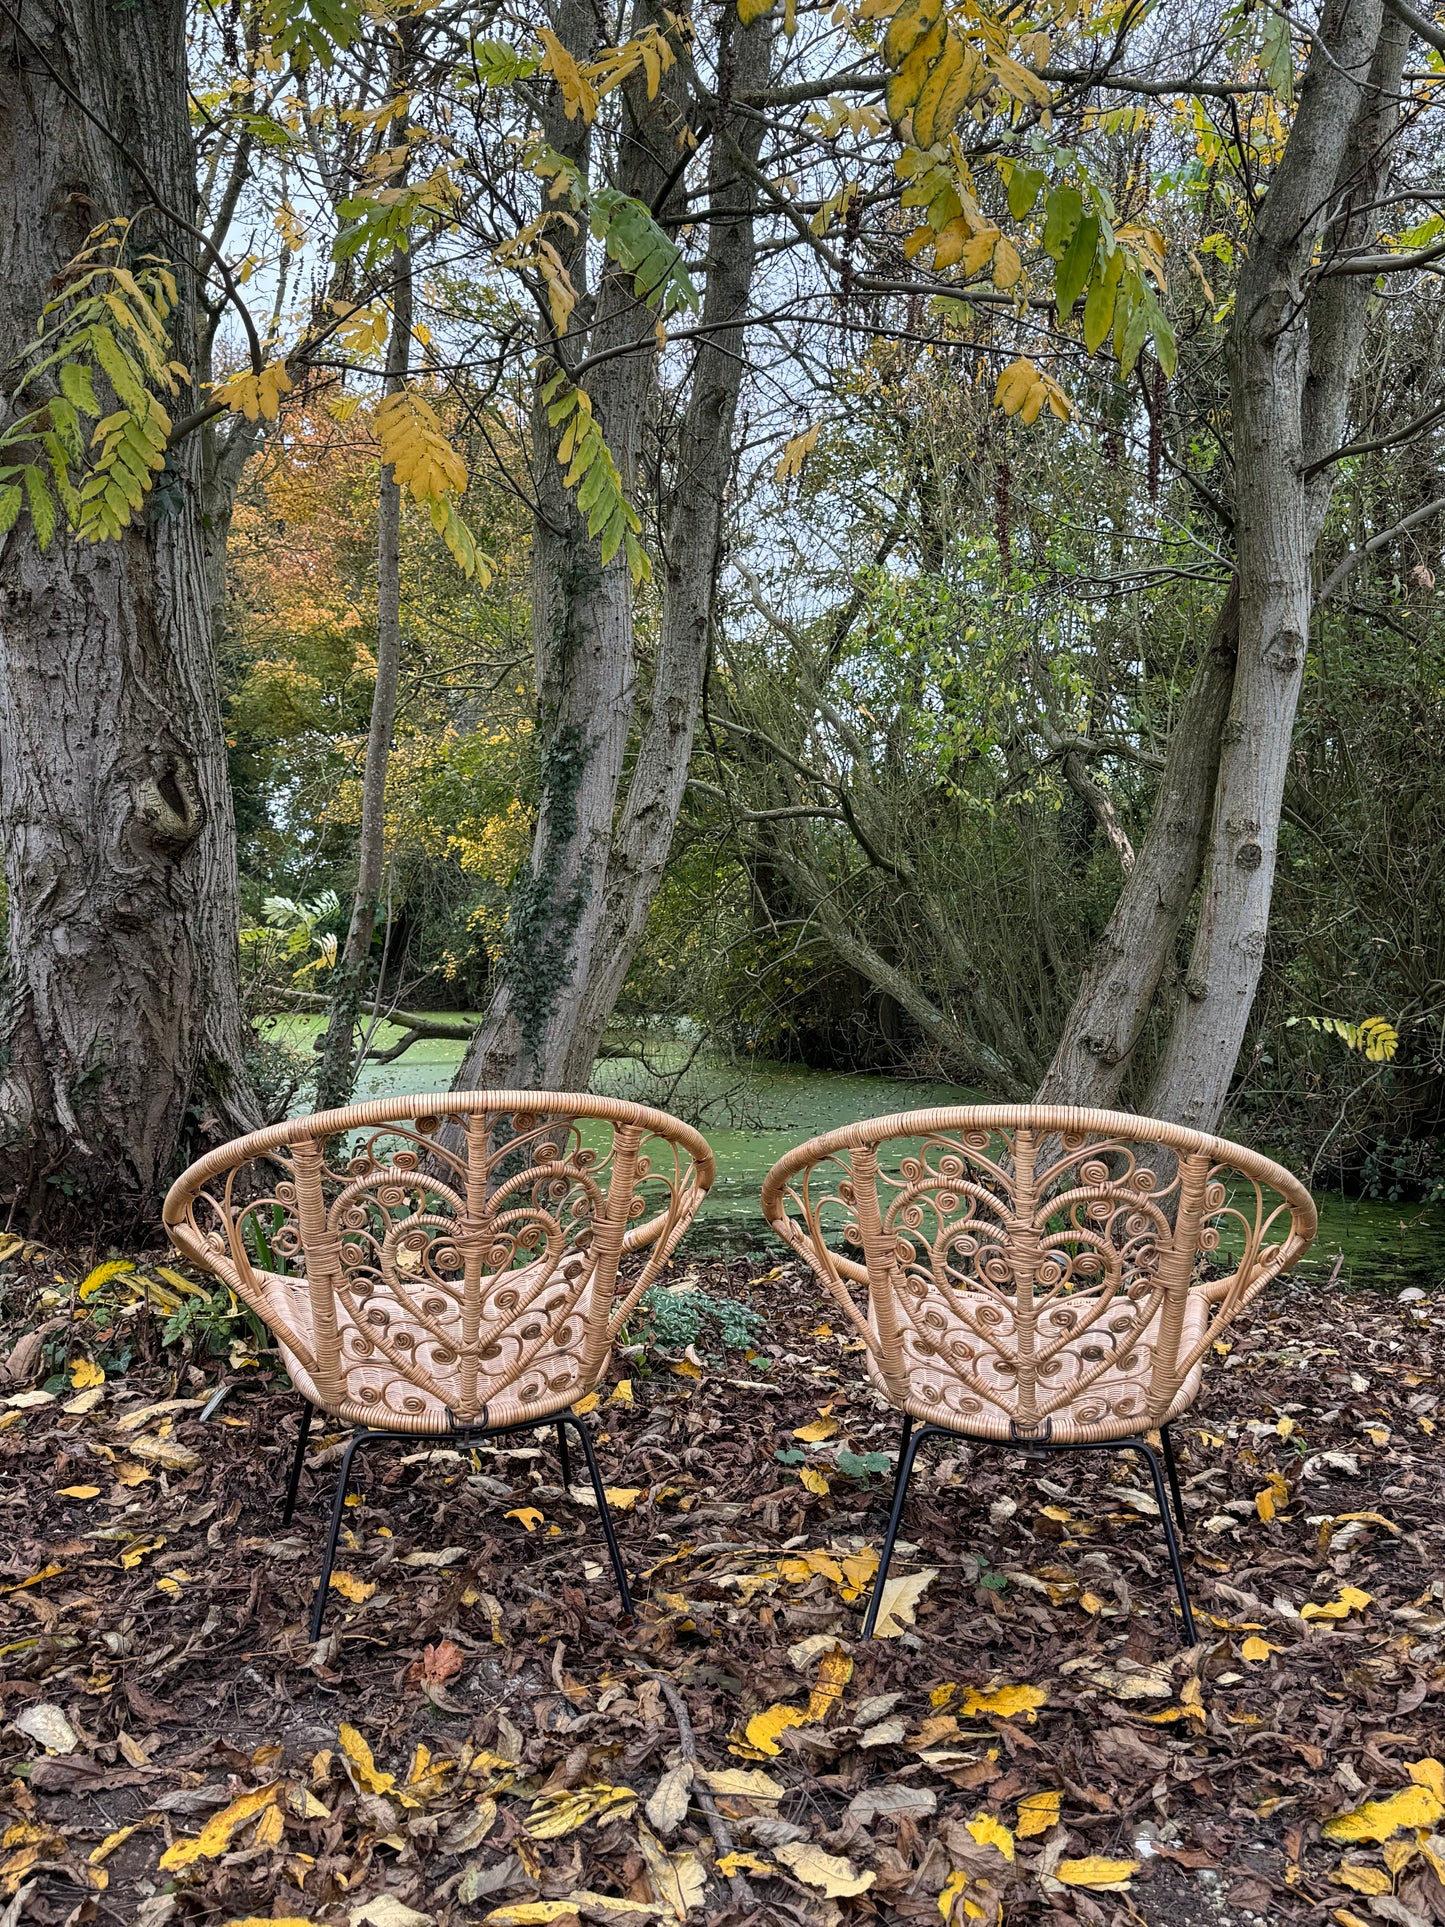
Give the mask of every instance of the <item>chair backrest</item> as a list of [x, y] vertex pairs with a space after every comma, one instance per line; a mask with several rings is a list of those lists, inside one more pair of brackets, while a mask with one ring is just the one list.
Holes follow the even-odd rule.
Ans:
[[[592, 1389], [620, 1326], [674, 1250], [713, 1181], [713, 1155], [699, 1133], [662, 1111], [590, 1094], [499, 1091], [376, 1100], [276, 1124], [221, 1147], [194, 1163], [174, 1184], [164, 1206], [165, 1229], [178, 1250], [225, 1281], [275, 1332], [298, 1389], [327, 1411], [384, 1428], [430, 1432], [549, 1416]], [[619, 1263], [630, 1252], [646, 1253], [637, 1274], [619, 1285]]]
[[763, 1215], [823, 1280], [868, 1346], [870, 1373], [898, 1407], [984, 1437], [1116, 1438], [1166, 1421], [1191, 1400], [1205, 1351], [1267, 1282], [1296, 1262], [1314, 1237], [1318, 1218], [1308, 1190], [1279, 1164], [1231, 1142], [1146, 1117], [1058, 1106], [1004, 1104], [902, 1113], [836, 1130], [795, 1148], [775, 1165], [762, 1188]]

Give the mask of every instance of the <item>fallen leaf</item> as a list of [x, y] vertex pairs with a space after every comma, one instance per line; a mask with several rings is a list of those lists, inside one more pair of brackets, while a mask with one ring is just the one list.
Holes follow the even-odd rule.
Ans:
[[377, 1590], [376, 1583], [364, 1581], [346, 1570], [334, 1570], [330, 1576], [329, 1586], [352, 1603], [361, 1604], [370, 1599]]
[[420, 1664], [421, 1676], [424, 1683], [442, 1685], [459, 1675], [463, 1669], [465, 1656], [461, 1647], [448, 1638], [436, 1644], [430, 1644], [425, 1647]]
[[980, 1813], [966, 1823], [966, 1830], [979, 1845], [993, 1845], [1009, 1863], [1014, 1861], [1015, 1839], [1013, 1832], [997, 1818], [984, 1812]]
[[21, 1732], [53, 1754], [67, 1755], [73, 1752], [80, 1743], [62, 1708], [52, 1703], [40, 1702], [25, 1707], [14, 1716], [11, 1723]]
[[876, 1876], [871, 1870], [860, 1874], [848, 1860], [828, 1853], [811, 1841], [793, 1841], [775, 1848], [776, 1859], [789, 1868], [797, 1879], [822, 1891], [827, 1897], [835, 1899], [855, 1896], [866, 1892], [874, 1883]]
[[960, 1716], [966, 1719], [979, 1714], [989, 1714], [1008, 1719], [1023, 1713], [1031, 1724], [1037, 1719], [1037, 1709], [1047, 1703], [1048, 1694], [1044, 1689], [1029, 1685], [999, 1686], [985, 1693], [973, 1688], [967, 1689]]
[[483, 1919], [492, 1927], [546, 1927], [546, 1923], [579, 1918], [577, 1908], [572, 1899], [524, 1902], [504, 1905], [489, 1912]]
[[77, 1485], [59, 1489], [59, 1496], [80, 1500], [88, 1500], [98, 1496], [101, 1488], [91, 1485]]
[[839, 1422], [829, 1415], [831, 1407], [820, 1408], [820, 1416], [807, 1424], [793, 1430], [792, 1436], [806, 1443], [820, 1443], [836, 1435], [840, 1429]]
[[400, 1901], [395, 1895], [383, 1893], [359, 1904], [349, 1911], [348, 1917], [352, 1927], [434, 1927], [435, 1916], [412, 1908]]
[[91, 1388], [66, 1401], [62, 1406], [62, 1410], [69, 1415], [85, 1415], [94, 1410], [105, 1398], [105, 1386], [101, 1384]]
[[1240, 1652], [1242, 1659], [1251, 1662], [1261, 1662], [1267, 1660], [1271, 1654], [1283, 1649], [1266, 1641], [1257, 1635], [1251, 1635], [1242, 1642]]
[[169, 1470], [190, 1470], [200, 1464], [199, 1454], [175, 1440], [147, 1435], [131, 1440], [129, 1448], [138, 1458], [151, 1461]]
[[396, 1790], [395, 1774], [377, 1768], [370, 1746], [363, 1735], [351, 1725], [343, 1723], [338, 1728], [338, 1740], [348, 1765], [350, 1776], [360, 1791], [384, 1796]]
[[1405, 1763], [1406, 1769], [1413, 1784], [1426, 1788], [1445, 1806], [1445, 1764], [1431, 1756], [1417, 1761]]
[[831, 1490], [828, 1480], [821, 1472], [814, 1468], [805, 1466], [799, 1470], [798, 1477], [805, 1489], [817, 1496], [828, 1496]]
[[122, 1486], [133, 1489], [153, 1478], [153, 1473], [146, 1467], [130, 1461], [123, 1461], [115, 1467], [115, 1477]]
[[70, 1373], [72, 1387], [78, 1392], [104, 1385], [105, 1374], [102, 1368], [89, 1359], [77, 1358], [72, 1362]]
[[1018, 1838], [1029, 1838], [1048, 1833], [1058, 1823], [1062, 1797], [1059, 1791], [1044, 1791], [1030, 1795], [1019, 1801], [1017, 1810], [1018, 1822], [1016, 1830]]
[[694, 1768], [691, 1762], [683, 1761], [663, 1774], [656, 1788], [646, 1803], [646, 1814], [653, 1827], [664, 1836], [670, 1836], [686, 1817], [694, 1778]]
[[722, 1769], [704, 1769], [698, 1768], [695, 1776], [714, 1792], [726, 1796], [743, 1797], [755, 1800], [782, 1801], [787, 1790], [784, 1785], [759, 1769], [726, 1768]]
[[599, 1393], [594, 1391], [575, 1401], [572, 1411], [579, 1416], [584, 1416], [595, 1410], [601, 1402]]
[[785, 1729], [809, 1724], [808, 1715], [804, 1710], [781, 1703], [776, 1703], [749, 1718], [744, 1734], [748, 1743], [758, 1754], [774, 1757], [782, 1752], [776, 1737]]
[[1393, 1891], [1393, 1881], [1385, 1869], [1353, 1863], [1343, 1862], [1328, 1874], [1331, 1883], [1347, 1887], [1366, 1895], [1386, 1894]]
[[893, 1716], [871, 1725], [860, 1734], [859, 1746], [866, 1749], [884, 1745], [900, 1744], [904, 1739], [906, 1732], [906, 1721], [900, 1716]]
[[543, 1520], [544, 1514], [537, 1508], [523, 1506], [507, 1512], [504, 1517], [517, 1520], [528, 1533], [532, 1533]]
[[1445, 1803], [1430, 1787], [1415, 1784], [1383, 1799], [1365, 1802], [1360, 1807], [1323, 1822], [1322, 1833], [1330, 1840], [1352, 1843], [1367, 1841], [1383, 1842], [1403, 1827], [1430, 1828], [1445, 1814]]
[[735, 1850], [720, 1857], [716, 1863], [718, 1871], [727, 1879], [740, 1872], [753, 1872], [766, 1875], [776, 1873], [776, 1865], [746, 1850]]
[[853, 1661], [841, 1647], [835, 1646], [821, 1657], [805, 1716], [810, 1723], [823, 1722], [837, 1705], [845, 1688], [851, 1679], [854, 1668]]
[[624, 1817], [633, 1811], [638, 1801], [638, 1794], [630, 1787], [599, 1784], [575, 1790], [540, 1794], [532, 1804], [526, 1820], [526, 1831], [533, 1839], [556, 1839], [594, 1821]]
[[1091, 1855], [1083, 1858], [1060, 1861], [1053, 1871], [1053, 1877], [1066, 1885], [1109, 1891], [1123, 1891], [1128, 1889], [1131, 1875], [1139, 1869], [1140, 1861], [1132, 1859], [1120, 1859]]
[[435, 1551], [415, 1551], [402, 1556], [397, 1563], [410, 1568], [429, 1569], [446, 1569], [465, 1560], [468, 1556], [466, 1549], [458, 1546], [451, 1546]]
[[1323, 1604], [1311, 1602], [1300, 1608], [1300, 1618], [1307, 1621], [1334, 1621], [1346, 1618], [1353, 1611], [1361, 1611], [1371, 1603], [1372, 1595], [1352, 1586], [1343, 1586], [1335, 1599]]
[[938, 1569], [926, 1569], [918, 1573], [890, 1579], [884, 1584], [879, 1615], [875, 1625], [875, 1638], [898, 1638], [907, 1628], [915, 1623], [916, 1611], [923, 1593], [938, 1575]]
[[184, 1868], [203, 1858], [217, 1858], [229, 1851], [232, 1841], [239, 1829], [278, 1800], [282, 1785], [278, 1782], [245, 1793], [211, 1818], [196, 1837], [176, 1841], [161, 1855], [158, 1864], [161, 1871], [170, 1872]]
[[609, 1487], [604, 1490], [606, 1499], [610, 1508], [616, 1511], [625, 1512], [633, 1510], [639, 1497], [645, 1492], [647, 1488], [633, 1488]]
[[618, 1381], [607, 1403], [625, 1406], [633, 1406], [634, 1400], [631, 1379], [623, 1379]]
[[672, 1911], [677, 1921], [684, 1921], [692, 1910], [702, 1902], [707, 1883], [706, 1869], [697, 1854], [687, 1850], [669, 1853], [645, 1825], [639, 1825], [637, 1832], [638, 1844], [646, 1864], [649, 1883], [657, 1900]]

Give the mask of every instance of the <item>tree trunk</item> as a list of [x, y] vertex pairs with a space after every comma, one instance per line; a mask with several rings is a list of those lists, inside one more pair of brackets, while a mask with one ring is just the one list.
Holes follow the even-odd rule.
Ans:
[[1238, 592], [1232, 581], [1172, 734], [1150, 825], [1078, 989], [1055, 1054], [1038, 1092], [1038, 1101], [1108, 1108], [1116, 1103], [1154, 999], [1169, 963], [1198, 881], [1225, 720], [1233, 684], [1238, 638]]
[[[379, 477], [376, 677], [364, 765], [357, 877], [347, 935], [334, 973], [328, 1026], [318, 1044], [317, 1109], [330, 1109], [349, 1101], [358, 1068], [353, 1041], [365, 990], [385, 867], [385, 794], [395, 721], [401, 649], [400, 614], [400, 552], [401, 492], [390, 464], [381, 466]], [[409, 254], [398, 260], [384, 389], [389, 395], [404, 389], [409, 373], [414, 288]]]
[[[684, 791], [705, 667], [742, 368], [742, 330], [753, 279], [755, 189], [736, 175], [724, 136], [733, 132], [728, 99], [766, 83], [773, 28], [766, 19], [745, 30], [728, 9], [720, 25], [719, 104], [709, 169], [710, 243], [704, 319], [720, 329], [699, 347], [668, 503], [662, 570], [661, 633], [647, 714], [625, 801], [622, 786], [637, 689], [631, 587], [621, 553], [604, 569], [561, 481], [553, 434], [540, 407], [534, 413], [534, 480], [540, 510], [534, 539], [533, 626], [544, 740], [540, 805], [530, 861], [513, 888], [503, 982], [456, 1078], [456, 1089], [522, 1085], [556, 1089], [584, 1087], [660, 881]], [[602, 280], [588, 350], [592, 356], [633, 343], [587, 377], [595, 411], [629, 492], [639, 474], [642, 430], [656, 395], [656, 354], [645, 333], [630, 275], [612, 270]], [[620, 171], [624, 188], [653, 206], [676, 175], [674, 126], [639, 88], [629, 94], [630, 126]], [[558, 35], [584, 52], [593, 16], [571, 0], [556, 22]], [[735, 139], [755, 156], [762, 120], [738, 113]], [[578, 137], [559, 117], [553, 144], [575, 151]], [[634, 32], [656, 16], [643, 5]]]
[[1152, 1113], [1208, 1131], [1219, 1120], [1248, 1025], [1265, 953], [1284, 788], [1308, 645], [1313, 557], [1328, 503], [1333, 467], [1306, 484], [1309, 462], [1338, 444], [1364, 333], [1372, 277], [1332, 277], [1331, 262], [1374, 237], [1408, 32], [1374, 0], [1333, 0], [1322, 18], [1289, 138], [1259, 213], [1240, 275], [1229, 349], [1240, 617], [1238, 662], [1213, 802], [1203, 900], [1182, 996], [1146, 1105]]
[[[65, 1192], [93, 1234], [133, 1232], [149, 1221], [176, 1166], [202, 1141], [258, 1122], [247, 1078], [238, 982], [235, 844], [200, 539], [195, 437], [172, 451], [179, 483], [118, 541], [81, 546], [61, 530], [43, 554], [26, 519], [0, 542], [0, 801], [9, 896], [7, 1061], [0, 1085], [0, 1128], [20, 1153], [21, 1214], [35, 1227]], [[152, 208], [157, 191], [183, 215], [195, 206], [194, 162], [188, 123], [184, 9], [179, 0], [155, 0], [126, 16], [123, 32], [105, 0], [60, 0], [26, 14], [27, 35], [0, 26], [0, 178], [6, 182], [6, 218], [0, 225], [0, 365], [12, 368], [62, 270], [98, 221], [147, 209], [134, 238], [176, 262], [181, 292], [175, 338], [177, 358], [193, 366], [194, 292], [189, 241]], [[59, 81], [85, 98], [110, 139], [77, 106]]]

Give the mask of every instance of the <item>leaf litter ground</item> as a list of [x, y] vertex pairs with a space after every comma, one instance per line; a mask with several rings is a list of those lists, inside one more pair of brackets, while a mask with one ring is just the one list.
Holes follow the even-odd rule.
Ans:
[[127, 1371], [102, 1379], [78, 1323], [25, 1345], [74, 1268], [31, 1247], [0, 1270], [12, 1381], [0, 1390], [1, 1922], [303, 1923], [326, 1927], [674, 1921], [782, 1923], [1070, 1921], [1221, 1927], [1237, 1922], [1445, 1923], [1445, 1577], [1437, 1365], [1445, 1308], [1286, 1282], [1213, 1365], [1196, 1414], [1179, 1432], [1201, 1645], [1181, 1655], [1155, 1508], [1133, 1461], [932, 1447], [917, 1474], [881, 1640], [858, 1639], [884, 1523], [898, 1422], [867, 1386], [856, 1345], [795, 1269], [720, 1262], [675, 1271], [680, 1288], [752, 1305], [764, 1317], [754, 1348], [618, 1357], [591, 1416], [640, 1610], [621, 1620], [592, 1505], [562, 1489], [551, 1432], [474, 1453], [418, 1440], [363, 1456], [322, 1644], [307, 1644], [305, 1622], [343, 1430], [320, 1431], [292, 1527], [277, 1522], [296, 1427], [295, 1395], [244, 1351], [198, 1363], [161, 1350], [144, 1304], [129, 1313]]

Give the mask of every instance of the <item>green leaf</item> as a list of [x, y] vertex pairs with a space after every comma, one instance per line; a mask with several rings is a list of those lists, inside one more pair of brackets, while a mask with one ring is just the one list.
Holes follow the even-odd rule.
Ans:
[[1084, 340], [1087, 352], [1092, 356], [1108, 336], [1112, 324], [1124, 262], [1123, 251], [1118, 249], [1095, 273], [1086, 298], [1083, 324]]
[[524, 55], [509, 43], [496, 39], [474, 41], [472, 51], [476, 75], [485, 87], [505, 86], [529, 77], [537, 71], [540, 62], [536, 57]]
[[102, 411], [94, 393], [92, 369], [88, 364], [78, 361], [62, 361], [57, 370], [59, 384], [66, 399], [76, 411], [91, 419], [97, 418]]
[[1010, 212], [1015, 220], [1021, 221], [1031, 212], [1046, 178], [1044, 170], [1015, 165], [1008, 180], [1007, 199]]
[[24, 493], [20, 485], [12, 484], [0, 488], [0, 535], [8, 533], [17, 520], [24, 502]]
[[1044, 249], [1056, 261], [1062, 259], [1082, 219], [1082, 198], [1078, 190], [1071, 186], [1059, 186], [1050, 191], [1045, 210]]
[[48, 546], [54, 534], [57, 517], [55, 502], [40, 468], [32, 463], [24, 469], [24, 485], [38, 544], [42, 550]]
[[1075, 303], [1088, 284], [1094, 268], [1099, 234], [1099, 219], [1092, 215], [1080, 221], [1057, 268], [1055, 278], [1055, 301], [1060, 320], [1066, 320], [1071, 313]]

